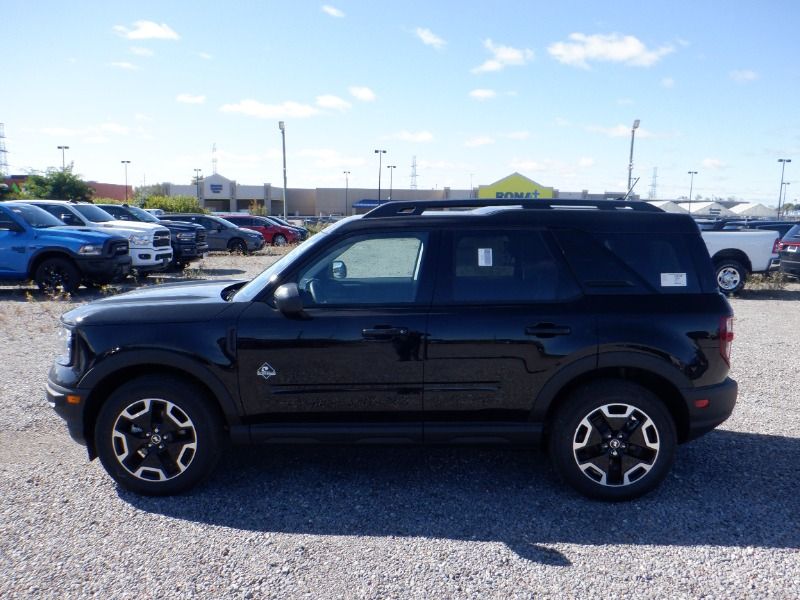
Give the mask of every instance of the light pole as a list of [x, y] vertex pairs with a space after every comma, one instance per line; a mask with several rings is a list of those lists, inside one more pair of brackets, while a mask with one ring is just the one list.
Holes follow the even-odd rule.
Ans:
[[348, 212], [349, 202], [349, 197], [348, 199], [349, 191], [349, 177], [350, 171], [343, 171], [343, 175], [345, 173], [346, 181], [345, 200], [344, 215], [342, 215], [346, 217]]
[[629, 162], [629, 170], [628, 177], [627, 192], [630, 193], [632, 180], [633, 158], [634, 146], [635, 132], [638, 128], [640, 124], [640, 120], [636, 119], [633, 123], [631, 133], [630, 155]]
[[287, 173], [286, 170], [286, 156], [285, 133], [285, 125], [284, 121], [279, 121], [279, 128], [281, 132], [282, 137], [283, 159], [283, 203], [284, 213], [283, 218], [286, 219], [288, 214], [286, 200]]
[[687, 173], [691, 175], [690, 182], [689, 204], [689, 214], [691, 215], [692, 196], [693, 190], [693, 176], [699, 173], [696, 171], [690, 171]]
[[65, 169], [65, 150], [69, 149], [69, 146], [64, 145], [60, 145], [56, 147], [62, 152], [62, 171], [66, 170]]
[[[785, 206], [786, 202], [786, 197], [788, 193], [788, 186], [789, 186], [791, 182], [784, 182], [783, 185], [783, 204], [781, 205]], [[779, 216], [780, 218], [780, 214], [779, 212]]]
[[382, 149], [374, 149], [374, 153], [378, 154], [379, 158], [378, 181], [378, 205], [381, 201], [381, 176], [382, 158], [382, 154], [386, 154], [386, 150]]
[[779, 189], [779, 199], [777, 215], [779, 220], [781, 216], [781, 207], [782, 203], [781, 202], [783, 194], [784, 186], [783, 187], [784, 179], [784, 175], [785, 167], [786, 163], [790, 163], [791, 159], [782, 158], [777, 160], [779, 161], [777, 162], [782, 163], [781, 178], [781, 186]]
[[129, 165], [131, 161], [129, 160], [121, 160], [121, 164], [125, 165], [124, 166], [125, 178], [125, 202], [127, 205], [128, 199], [128, 177], [127, 179], [128, 165]]
[[390, 175], [390, 191], [388, 199], [390, 201], [392, 200], [393, 184], [393, 171], [396, 167], [396, 165], [387, 165], [387, 169], [389, 169]]
[[194, 170], [195, 174], [196, 192], [196, 196], [199, 203], [200, 197], [200, 188], [199, 184], [201, 180], [201, 177], [202, 169], [196, 168]]

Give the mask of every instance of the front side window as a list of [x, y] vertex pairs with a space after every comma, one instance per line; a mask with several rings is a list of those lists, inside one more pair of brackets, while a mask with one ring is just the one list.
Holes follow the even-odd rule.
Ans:
[[94, 205], [86, 204], [77, 204], [74, 208], [90, 221], [95, 222], [107, 222], [115, 220], [111, 215], [102, 209]]
[[77, 216], [72, 213], [66, 208], [56, 205], [40, 205], [43, 209], [51, 214], [61, 221], [64, 224], [71, 226], [84, 226], [84, 222]]
[[420, 285], [420, 271], [428, 237], [426, 233], [403, 233], [402, 235], [362, 236], [347, 239], [326, 252], [298, 274], [297, 282], [306, 306], [381, 304], [409, 304], [417, 300]]

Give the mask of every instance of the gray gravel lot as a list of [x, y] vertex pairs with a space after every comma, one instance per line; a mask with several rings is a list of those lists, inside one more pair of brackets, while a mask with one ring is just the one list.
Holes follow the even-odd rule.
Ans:
[[[43, 385], [55, 351], [57, 317], [72, 305], [98, 296], [84, 291], [71, 300], [53, 301], [32, 290], [0, 286], [0, 371], [3, 405], [0, 417], [0, 598], [173, 598], [364, 598], [522, 598], [539, 597], [736, 598], [800, 598], [800, 420], [797, 333], [800, 329], [800, 284], [779, 291], [753, 290], [732, 301], [736, 313], [733, 372], [740, 385], [740, 401], [732, 418], [716, 431], [679, 449], [675, 468], [661, 489], [633, 503], [611, 505], [584, 500], [556, 480], [543, 456], [525, 450], [463, 448], [265, 447], [238, 449], [226, 455], [212, 480], [189, 495], [163, 499], [141, 498], [118, 489], [96, 461], [91, 463], [44, 400]], [[212, 256], [204, 262], [204, 277], [240, 277], [257, 272], [274, 258], [263, 254], [249, 257]]]

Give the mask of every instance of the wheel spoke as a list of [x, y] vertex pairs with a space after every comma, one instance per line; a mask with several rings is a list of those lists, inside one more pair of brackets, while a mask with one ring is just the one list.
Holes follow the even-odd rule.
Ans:
[[595, 445], [583, 447], [575, 451], [575, 456], [579, 463], [583, 463], [591, 461], [596, 458], [603, 455], [606, 451], [601, 444], [595, 444]]
[[607, 477], [606, 481], [607, 485], [620, 485], [623, 483], [622, 458], [619, 454], [615, 455], [609, 455], [608, 464]]
[[601, 410], [596, 410], [589, 418], [589, 420], [592, 425], [602, 437], [607, 437], [613, 434], [613, 431]]
[[644, 462], [648, 464], [652, 464], [657, 456], [657, 450], [652, 449], [634, 444], [628, 444], [626, 451], [627, 455], [635, 459], [640, 462]]

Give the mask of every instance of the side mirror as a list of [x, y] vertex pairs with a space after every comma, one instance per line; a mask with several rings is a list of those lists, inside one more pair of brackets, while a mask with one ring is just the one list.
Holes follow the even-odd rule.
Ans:
[[345, 279], [347, 276], [347, 269], [346, 265], [343, 261], [339, 260], [335, 260], [332, 264], [332, 277], [337, 280], [341, 279]]
[[274, 295], [275, 303], [278, 310], [286, 316], [299, 316], [303, 311], [303, 301], [296, 283], [287, 283], [277, 288]]

